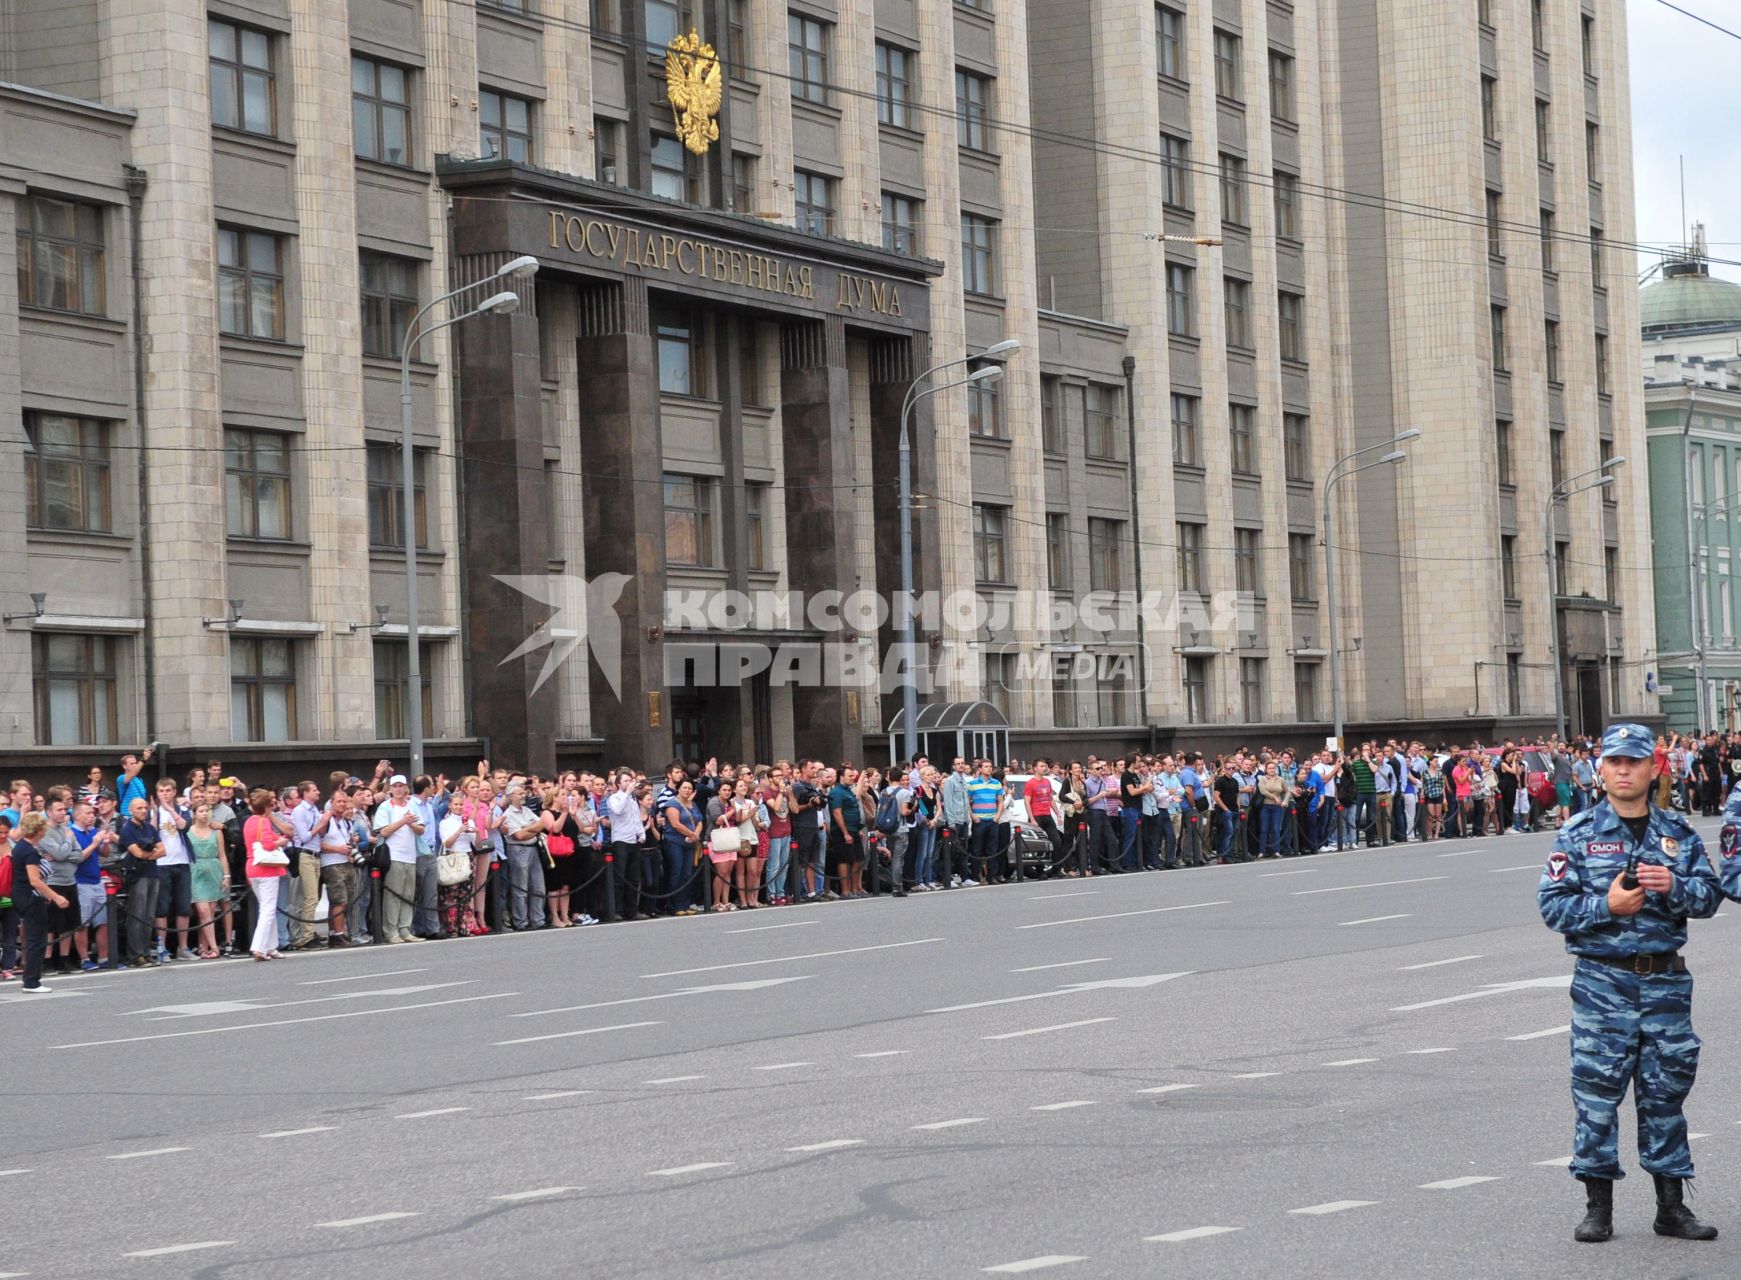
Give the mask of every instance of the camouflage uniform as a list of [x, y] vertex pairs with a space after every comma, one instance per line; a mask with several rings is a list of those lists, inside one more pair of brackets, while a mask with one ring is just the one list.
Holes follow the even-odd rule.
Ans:
[[1720, 859], [1718, 870], [1721, 892], [1732, 900], [1741, 901], [1741, 817], [1741, 784], [1737, 784], [1730, 792], [1723, 811], [1723, 824], [1720, 834]]
[[[1698, 835], [1679, 814], [1651, 806], [1645, 838], [1638, 843], [1606, 799], [1561, 827], [1538, 889], [1539, 908], [1546, 925], [1566, 936], [1566, 949], [1578, 958], [1572, 981], [1571, 1075], [1576, 1122], [1573, 1177], [1617, 1180], [1624, 1176], [1619, 1164], [1617, 1114], [1629, 1080], [1633, 1083], [1641, 1167], [1654, 1174], [1684, 1180], [1694, 1175], [1682, 1105], [1695, 1080], [1700, 1043], [1691, 1026], [1692, 976], [1685, 972], [1642, 974], [1600, 960], [1670, 955], [1686, 943], [1686, 919], [1711, 917], [1720, 903], [1720, 891]], [[1676, 881], [1671, 893], [1647, 893], [1642, 908], [1633, 916], [1613, 917], [1606, 893], [1636, 847], [1640, 863], [1653, 862], [1672, 868]]]

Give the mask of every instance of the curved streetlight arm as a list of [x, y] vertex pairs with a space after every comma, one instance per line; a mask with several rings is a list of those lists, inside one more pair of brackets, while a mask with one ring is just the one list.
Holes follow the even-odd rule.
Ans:
[[1577, 486], [1576, 482], [1595, 475], [1613, 470], [1628, 463], [1628, 457], [1622, 456], [1610, 459], [1598, 466], [1565, 478], [1551, 490], [1552, 495], [1563, 497], [1597, 486]]
[[[900, 439], [902, 447], [906, 446], [908, 439], [908, 420], [910, 412], [923, 398], [957, 387], [995, 380], [993, 377], [981, 376], [987, 371], [977, 371], [974, 375], [918, 390], [916, 394], [910, 389], [902, 410]], [[946, 368], [951, 366], [945, 365], [936, 368]], [[964, 362], [951, 362], [957, 364]], [[997, 371], [1001, 375], [1001, 369]]]
[[[1327, 474], [1326, 486], [1335, 478], [1339, 478], [1338, 473], [1343, 466], [1354, 459], [1381, 449], [1393, 449], [1404, 442], [1418, 438], [1422, 434], [1419, 428], [1411, 428], [1398, 434], [1389, 440], [1362, 447], [1342, 456], [1333, 462]], [[1354, 474], [1353, 470], [1342, 474]], [[1365, 466], [1354, 470], [1365, 470]]]
[[933, 365], [919, 373], [910, 384], [903, 400], [902, 410], [903, 416], [911, 404], [924, 394], [945, 389], [949, 386], [962, 385], [961, 381], [931, 388], [927, 391], [920, 391], [919, 384], [940, 372], [969, 364], [977, 360], [989, 360], [1001, 364], [1002, 358], [1013, 354], [1020, 349], [1019, 340], [1007, 339], [981, 352]]

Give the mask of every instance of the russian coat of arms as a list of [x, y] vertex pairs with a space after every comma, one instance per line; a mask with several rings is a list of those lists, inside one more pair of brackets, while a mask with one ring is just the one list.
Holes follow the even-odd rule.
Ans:
[[701, 40], [697, 31], [680, 35], [668, 46], [666, 63], [667, 99], [674, 111], [679, 139], [695, 155], [705, 155], [711, 143], [719, 139], [719, 129], [716, 117], [722, 103], [722, 70], [714, 48]]

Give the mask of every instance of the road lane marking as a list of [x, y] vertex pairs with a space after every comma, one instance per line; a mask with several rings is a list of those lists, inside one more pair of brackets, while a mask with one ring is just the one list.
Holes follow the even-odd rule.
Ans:
[[1458, 1051], [1453, 1047], [1429, 1047], [1427, 1048], [1413, 1049], [1404, 1052], [1410, 1055], [1431, 1055]]
[[177, 1146], [164, 1148], [114, 1154], [110, 1154], [106, 1158], [113, 1160], [127, 1160], [139, 1158], [145, 1158], [169, 1154], [185, 1152], [190, 1148]]
[[1707, 1138], [1712, 1135], [1708, 1133], [1688, 1133], [1688, 1142], [1692, 1141]]
[[1571, 1030], [1570, 1025], [1566, 1024], [1534, 1032], [1505, 1037], [1506, 1041], [1526, 1041], [1560, 1035], [1567, 1033]]
[[1277, 871], [1265, 873], [1260, 873], [1257, 878], [1269, 878], [1281, 876], [1294, 876], [1304, 874], [1312, 874], [1316, 872], [1314, 868], [1286, 871]]
[[34, 1172], [34, 1169], [24, 1168], [7, 1169], [0, 1170], [0, 1177], [24, 1175]]
[[780, 1071], [815, 1066], [815, 1062], [807, 1061], [790, 1062], [762, 1065], [753, 1068], [759, 1071]]
[[1087, 917], [1076, 917], [1017, 926], [1017, 930], [1026, 930], [1064, 925], [1179, 911], [1222, 905], [1230, 905], [1230, 900], [1217, 900], [1208, 902], [1188, 904], [1098, 915]]
[[1061, 1255], [1045, 1255], [1023, 1260], [982, 1268], [983, 1273], [1006, 1274], [1019, 1274], [1088, 1260], [1083, 1256]]
[[705, 1079], [705, 1075], [682, 1075], [676, 1076], [652, 1079], [640, 1082], [644, 1085], [653, 1086], [699, 1081]]
[[1388, 887], [1444, 880], [1449, 876], [1431, 876], [1381, 882], [1373, 882], [1303, 891], [1293, 891], [1289, 896], [1307, 896], [1379, 887]]
[[396, 1013], [518, 996], [519, 992], [504, 992], [493, 994], [463, 997], [376, 1009], [354, 1010], [348, 1012], [225, 1026], [200, 1028], [186, 1031], [161, 1033], [89, 1042], [77, 1042], [52, 1046], [58, 1050], [96, 1047], [261, 1029], [359, 1017], [372, 1017]]
[[1220, 1226], [1202, 1226], [1144, 1237], [1145, 1242], [1174, 1243], [1232, 1233], [1240, 1230], [1239, 1228]]
[[664, 1000], [688, 996], [726, 992], [756, 991], [801, 981], [811, 980], [815, 975], [796, 975], [787, 977], [754, 979], [733, 983], [725, 983], [571, 1006], [548, 1008], [518, 1013], [510, 1016], [516, 1018], [539, 1017]]
[[1379, 1060], [1375, 1058], [1361, 1057], [1322, 1063], [1323, 1067], [1339, 1067], [1368, 1064]]
[[556, 1091], [525, 1096], [522, 1101], [546, 1101], [590, 1094], [591, 1090], [578, 1089]]
[[934, 1131], [977, 1124], [986, 1122], [984, 1117], [968, 1117], [928, 1123], [911, 1126], [912, 1131]]
[[655, 979], [781, 963], [902, 948], [940, 942], [942, 938], [921, 939], [789, 956], [737, 962], [641, 975], [643, 979]]
[[1481, 954], [1454, 957], [1416, 964], [1401, 966], [1397, 971], [1410, 971], [1427, 969], [1484, 958]]
[[491, 1196], [492, 1201], [507, 1202], [521, 1202], [552, 1198], [583, 1190], [583, 1187], [573, 1187], [557, 1186]]
[[1100, 890], [1084, 890], [1059, 893], [1054, 893], [1038, 895], [1029, 895], [1027, 900], [1040, 901], [1070, 898], [1081, 896], [1095, 896], [1099, 894]]
[[314, 1224], [318, 1227], [339, 1229], [411, 1218], [421, 1215], [415, 1212], [396, 1211], [330, 1221]]
[[820, 922], [813, 920], [797, 921], [728, 930], [722, 931], [728, 935], [743, 934], [795, 927], [805, 927], [814, 925]]
[[314, 1126], [303, 1128], [269, 1132], [256, 1135], [262, 1139], [277, 1139], [331, 1131], [335, 1131], [338, 1126]]
[[1046, 1026], [999, 1034], [982, 1036], [982, 1040], [995, 1041], [1006, 1040], [1093, 1025], [1118, 1020], [1113, 1017], [1102, 1017]]
[[1108, 958], [1094, 958], [1024, 967], [1010, 970], [1011, 973], [1024, 973], [1110, 962]]
[[1403, 913], [1353, 920], [1339, 923], [1339, 927], [1344, 927], [1409, 918], [1412, 918], [1412, 913]]
[[1534, 1162], [1537, 1166], [1558, 1167], [1570, 1167], [1574, 1158], [1573, 1156], [1566, 1156], [1542, 1161]]
[[349, 991], [337, 994], [285, 1001], [266, 1001], [254, 999], [159, 1007], [134, 1011], [130, 1013], [159, 1013], [165, 1016], [147, 1019], [151, 1022], [228, 1014], [237, 1014], [322, 1003], [359, 1000], [381, 997], [420, 994], [424, 992], [477, 984], [478, 979], [462, 980], [369, 990]]
[[1573, 976], [1567, 973], [1539, 978], [1507, 982], [1484, 984], [1481, 990], [1390, 1008], [1390, 1012], [1403, 1012], [1435, 1007], [1486, 997], [1514, 993], [1527, 990], [1569, 987]]
[[1163, 1094], [1197, 1088], [1200, 1084], [1194, 1083], [1176, 1083], [1137, 1090], [1138, 1094], [1148, 1094], [1152, 1095]]
[[865, 1144], [863, 1139], [836, 1139], [815, 1143], [791, 1147], [784, 1149], [789, 1153], [811, 1153], [846, 1148]]
[[123, 1253], [122, 1257], [139, 1258], [148, 1258], [172, 1255], [231, 1246], [237, 1241], [214, 1240], [188, 1243], [140, 1250]]
[[651, 1171], [645, 1176], [673, 1177], [720, 1168], [730, 1167], [733, 1162], [699, 1162], [692, 1164]]
[[1443, 853], [1436, 855], [1441, 858], [1446, 858], [1467, 856], [1481, 851], [1477, 849], [1465, 849], [1465, 850]]
[[1087, 1100], [1074, 1100], [1055, 1103], [1030, 1106], [1030, 1111], [1047, 1112], [1061, 1111], [1089, 1106], [1098, 1105], [1097, 1101]]
[[1232, 1079], [1252, 1079], [1265, 1078], [1280, 1075], [1280, 1072], [1262, 1071], [1234, 1075]]
[[857, 1053], [853, 1055], [855, 1058], [870, 1059], [906, 1055], [913, 1051], [901, 1049]]
[[1453, 1190], [1492, 1181], [1499, 1180], [1492, 1176], [1477, 1176], [1469, 1175], [1419, 1185], [1418, 1189]]
[[494, 1043], [492, 1047], [510, 1046], [624, 1030], [664, 1025], [659, 1021], [645, 1021], [641, 1022], [580, 1029], [566, 1032], [518, 1038]]
[[1126, 978], [1064, 984], [1050, 990], [924, 1010], [928, 1014], [941, 1014], [1018, 1003], [1064, 995], [1078, 994], [1089, 991], [1123, 989], [1141, 989], [1190, 975], [1187, 971], [1183, 972], [1137, 976]]
[[324, 985], [350, 982], [428, 972], [426, 968], [406, 969], [315, 980], [300, 981], [297, 985]]
[[392, 1118], [399, 1120], [411, 1120], [458, 1113], [472, 1110], [471, 1106], [454, 1106], [400, 1114]]
[[1335, 1213], [1361, 1207], [1368, 1207], [1377, 1203], [1354, 1200], [1341, 1200], [1293, 1209], [1287, 1212], [1297, 1215], [1322, 1215]]
[[1488, 874], [1493, 874], [1523, 870], [1541, 871], [1543, 863], [1538, 862], [1527, 864], [1521, 864], [1503, 868], [1488, 869]]

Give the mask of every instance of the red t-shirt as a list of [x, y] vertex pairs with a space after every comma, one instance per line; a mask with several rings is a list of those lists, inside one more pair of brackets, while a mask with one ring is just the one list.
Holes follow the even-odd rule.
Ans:
[[243, 831], [244, 846], [248, 852], [244, 874], [249, 878], [268, 878], [281, 877], [286, 874], [286, 867], [272, 865], [260, 866], [254, 860], [254, 847], [257, 843], [268, 849], [276, 849], [284, 841], [268, 818], [260, 815], [252, 815], [245, 821]]
[[1031, 817], [1035, 819], [1044, 816], [1050, 816], [1052, 812], [1054, 790], [1050, 779], [1044, 776], [1035, 775], [1024, 784], [1023, 793]]
[[791, 836], [792, 828], [790, 817], [779, 812], [779, 804], [782, 793], [777, 788], [765, 787], [757, 792], [757, 799], [768, 808], [769, 826], [764, 834], [770, 838], [779, 838]]

